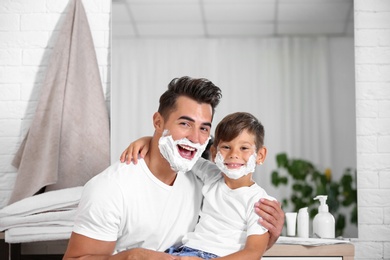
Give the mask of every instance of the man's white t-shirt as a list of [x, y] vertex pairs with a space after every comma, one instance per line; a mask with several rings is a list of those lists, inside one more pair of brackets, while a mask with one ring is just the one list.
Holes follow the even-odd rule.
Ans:
[[75, 219], [74, 232], [94, 239], [106, 241], [116, 241], [116, 253], [131, 248], [140, 247], [159, 251], [163, 251], [175, 244], [181, 243], [183, 236], [195, 228], [202, 201], [201, 189], [203, 184], [191, 171], [183, 174], [178, 174], [173, 186], [167, 185], [159, 180], [151, 173], [143, 159], [139, 159], [138, 165], [117, 162], [101, 173], [92, 178], [84, 187], [83, 194], [79, 204], [78, 213]]
[[258, 223], [259, 217], [254, 211], [254, 204], [261, 198], [276, 200], [267, 194], [266, 191], [255, 183], [249, 187], [243, 187], [236, 189], [230, 189], [226, 184], [220, 170], [216, 166], [211, 164], [206, 161], [199, 160], [192, 170], [205, 182], [202, 191], [204, 199], [199, 221], [194, 232], [191, 232], [184, 237], [183, 244], [186, 246], [221, 256], [228, 255], [243, 249], [248, 235], [262, 235], [268, 231]]

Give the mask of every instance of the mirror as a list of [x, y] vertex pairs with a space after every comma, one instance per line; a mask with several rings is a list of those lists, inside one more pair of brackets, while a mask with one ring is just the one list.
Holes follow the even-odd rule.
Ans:
[[[314, 22], [305, 21], [306, 27], [301, 24], [295, 35], [288, 31], [295, 24], [291, 22], [278, 23], [279, 33], [275, 34], [266, 29], [267, 23], [256, 27], [253, 31], [258, 32], [263, 30], [264, 35], [252, 34], [251, 28], [248, 24], [234, 36], [227, 36], [226, 24], [218, 26], [222, 23], [211, 3], [204, 16], [213, 14], [214, 21], [209, 23], [206, 31], [213, 36], [201, 34], [202, 28], [191, 22], [176, 22], [172, 17], [179, 19], [191, 16], [191, 19], [198, 20], [185, 8], [192, 3], [183, 4], [179, 7], [164, 8], [164, 4], [153, 5], [154, 1], [145, 3], [132, 3], [117, 0], [113, 2], [112, 15], [112, 44], [111, 147], [112, 161], [116, 160], [129, 143], [141, 136], [153, 134], [152, 115], [157, 110], [159, 97], [171, 79], [185, 75], [208, 78], [222, 89], [223, 97], [215, 115], [213, 127], [227, 114], [238, 111], [252, 112], [264, 125], [266, 132], [265, 143], [268, 148], [268, 154], [265, 164], [256, 170], [255, 180], [272, 195], [278, 199], [288, 194], [286, 189], [274, 187], [271, 183], [271, 171], [276, 168], [275, 154], [286, 152], [292, 157], [310, 160], [321, 169], [331, 167], [334, 179], [338, 179], [347, 167], [356, 168], [356, 147], [353, 24], [342, 23], [343, 33], [332, 33], [333, 27], [326, 33], [318, 20], [318, 10], [324, 10], [327, 5], [322, 1], [315, 1], [321, 8], [317, 9], [313, 6], [310, 17]], [[290, 19], [300, 19], [296, 12], [303, 8], [280, 1], [280, 16], [290, 8], [296, 16], [290, 14]], [[352, 1], [344, 1], [345, 5], [338, 5], [334, 11], [347, 13], [346, 21], [353, 11]], [[357, 237], [357, 227], [348, 225], [344, 233], [344, 237]], [[268, 10], [274, 1], [265, 1], [264, 8], [250, 8], [256, 10]], [[236, 19], [244, 8], [235, 3], [236, 14], [231, 19]], [[156, 16], [164, 20], [154, 24], [146, 19]], [[175, 16], [159, 14], [171, 10], [180, 15]], [[319, 33], [303, 33], [304, 28], [311, 30], [318, 28]], [[219, 3], [218, 10], [225, 6]], [[332, 26], [339, 28], [333, 20]], [[152, 15], [154, 10], [161, 10]], [[218, 1], [210, 1], [216, 5]]]

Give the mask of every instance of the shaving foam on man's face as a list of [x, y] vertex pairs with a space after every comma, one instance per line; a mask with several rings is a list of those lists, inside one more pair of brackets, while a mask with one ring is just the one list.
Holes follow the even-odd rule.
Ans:
[[233, 168], [235, 169], [228, 168], [227, 164], [225, 163], [225, 159], [219, 150], [215, 158], [215, 162], [218, 167], [225, 175], [231, 179], [238, 179], [246, 175], [255, 171], [257, 154], [253, 153], [248, 159], [248, 160], [245, 164], [238, 168]]
[[174, 141], [172, 137], [166, 129], [162, 136], [159, 140], [159, 148], [160, 152], [164, 158], [168, 161], [172, 169], [176, 172], [186, 172], [192, 169], [193, 166], [200, 157], [206, 148], [210, 137], [206, 140], [204, 144], [193, 143], [186, 138]]

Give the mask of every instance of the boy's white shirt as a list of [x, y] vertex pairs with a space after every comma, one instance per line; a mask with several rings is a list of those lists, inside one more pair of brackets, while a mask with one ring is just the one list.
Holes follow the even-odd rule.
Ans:
[[254, 212], [254, 203], [261, 198], [276, 200], [267, 194], [264, 189], [255, 184], [249, 187], [243, 187], [232, 190], [225, 183], [219, 167], [202, 158], [194, 165], [192, 170], [204, 183], [202, 191], [204, 198], [199, 222], [195, 228], [195, 231], [188, 234], [184, 237], [183, 242], [186, 246], [215, 254], [219, 256], [224, 256], [238, 251], [244, 248], [247, 236], [252, 235], [261, 235], [268, 231], [258, 223], [259, 216]]

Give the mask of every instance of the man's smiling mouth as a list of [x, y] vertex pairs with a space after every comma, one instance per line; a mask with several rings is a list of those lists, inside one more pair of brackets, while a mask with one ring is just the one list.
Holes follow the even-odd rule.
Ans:
[[197, 151], [197, 149], [186, 145], [177, 144], [179, 145], [177, 145], [179, 153], [181, 156], [182, 157], [189, 160], [193, 159]]

